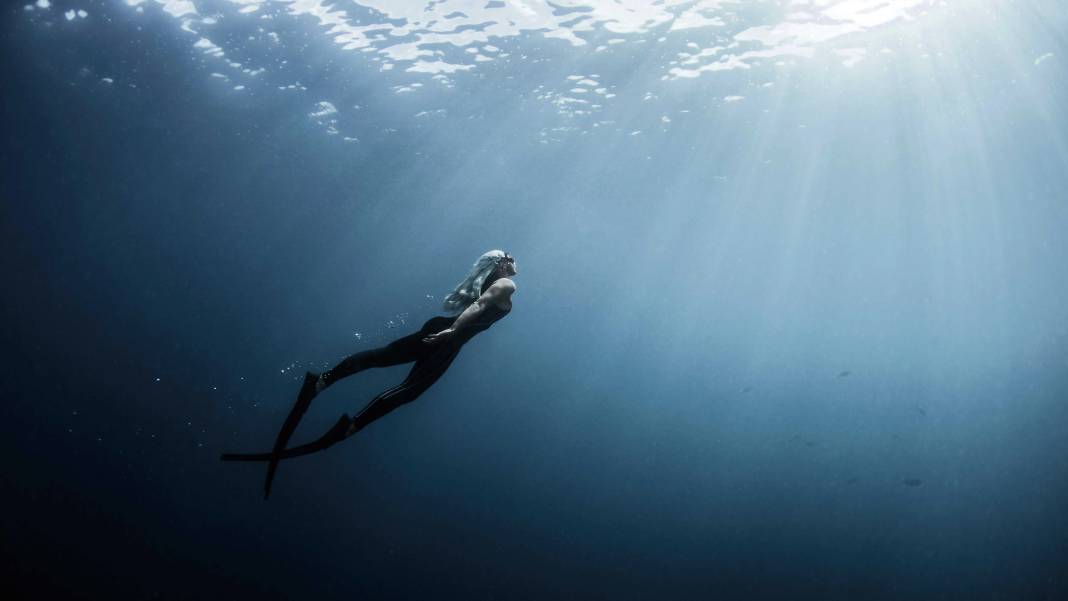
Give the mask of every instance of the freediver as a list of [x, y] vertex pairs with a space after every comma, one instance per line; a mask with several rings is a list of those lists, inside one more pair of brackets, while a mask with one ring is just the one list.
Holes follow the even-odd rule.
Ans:
[[[419, 331], [394, 341], [383, 347], [355, 353], [321, 375], [308, 371], [295, 403], [281, 429], [271, 452], [251, 454], [222, 454], [223, 461], [269, 461], [265, 485], [265, 498], [269, 498], [272, 482], [279, 461], [323, 450], [352, 435], [401, 405], [413, 401], [443, 375], [466, 342], [508, 314], [512, 306], [511, 297], [517, 287], [509, 277], [517, 274], [515, 259], [501, 250], [492, 250], [481, 255], [465, 278], [444, 299], [443, 308], [448, 316], [437, 316], [427, 320]], [[300, 420], [316, 395], [339, 380], [369, 368], [392, 366], [411, 362], [415, 362], [404, 381], [374, 397], [353, 419], [344, 413], [337, 423], [324, 435], [315, 441], [292, 448], [285, 448]]]

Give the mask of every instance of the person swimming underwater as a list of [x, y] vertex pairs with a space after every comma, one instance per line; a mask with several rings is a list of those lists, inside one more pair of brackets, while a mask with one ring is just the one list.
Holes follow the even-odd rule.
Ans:
[[[492, 250], [481, 255], [465, 278], [444, 298], [443, 309], [449, 315], [433, 317], [425, 322], [419, 331], [394, 341], [383, 347], [354, 353], [323, 374], [308, 371], [296, 401], [281, 429], [271, 452], [250, 454], [226, 453], [220, 458], [224, 461], [268, 461], [268, 470], [265, 483], [265, 499], [269, 496], [279, 460], [321, 451], [354, 434], [401, 405], [415, 400], [443, 375], [465, 343], [508, 314], [512, 307], [511, 297], [517, 288], [509, 276], [518, 274], [514, 258], [501, 250]], [[301, 418], [318, 394], [341, 379], [370, 368], [392, 366], [415, 362], [404, 381], [375, 397], [352, 419], [345, 413], [326, 434], [311, 443], [291, 448], [286, 447]]]

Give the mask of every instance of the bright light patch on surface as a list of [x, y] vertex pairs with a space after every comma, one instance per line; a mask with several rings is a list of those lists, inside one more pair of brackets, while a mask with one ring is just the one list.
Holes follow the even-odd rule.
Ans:
[[1034, 61], [1034, 65], [1037, 66], [1049, 59], [1055, 55], [1052, 53], [1047, 53], [1037, 57]]
[[851, 67], [857, 64], [863, 60], [867, 54], [867, 48], [846, 48], [844, 49], [835, 50], [835, 54], [842, 58], [842, 64], [847, 67]]
[[180, 18], [186, 16], [199, 16], [195, 6], [190, 0], [155, 0], [157, 4], [161, 4], [164, 11], [176, 18]]
[[308, 116], [314, 119], [319, 119], [333, 115], [337, 113], [337, 109], [331, 102], [325, 101], [321, 101], [316, 105], [316, 109], [310, 112]]
[[225, 55], [222, 49], [211, 41], [206, 38], [201, 38], [193, 44], [194, 48], [200, 49], [206, 54], [216, 57], [221, 57]]

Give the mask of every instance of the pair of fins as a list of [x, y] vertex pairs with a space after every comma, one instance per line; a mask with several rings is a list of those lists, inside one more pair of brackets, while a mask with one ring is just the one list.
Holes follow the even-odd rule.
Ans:
[[347, 414], [343, 414], [336, 424], [325, 434], [318, 439], [309, 443], [290, 448], [286, 447], [297, 426], [317, 393], [316, 385], [319, 375], [312, 372], [307, 372], [297, 400], [286, 419], [277, 437], [272, 451], [265, 453], [226, 453], [221, 456], [222, 461], [268, 461], [268, 469], [264, 487], [265, 499], [269, 498], [274, 477], [280, 460], [293, 458], [321, 451], [344, 439], [347, 435], [352, 420]]

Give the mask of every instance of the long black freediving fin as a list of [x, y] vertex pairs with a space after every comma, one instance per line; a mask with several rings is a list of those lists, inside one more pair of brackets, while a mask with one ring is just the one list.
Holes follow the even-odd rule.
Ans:
[[276, 456], [279, 460], [293, 458], [321, 451], [346, 438], [347, 433], [352, 421], [348, 414], [343, 414], [336, 424], [325, 434], [318, 439], [309, 443], [286, 449], [278, 453], [273, 452], [243, 454], [239, 453], [226, 453], [221, 456], [222, 461], [272, 461]]
[[278, 454], [283, 451], [291, 438], [304, 414], [310, 406], [311, 402], [317, 394], [316, 383], [319, 378], [318, 374], [308, 371], [306, 374], [298, 397], [278, 434], [272, 450], [273, 456], [268, 465], [264, 487], [265, 499], [269, 498], [270, 491], [280, 458]]

